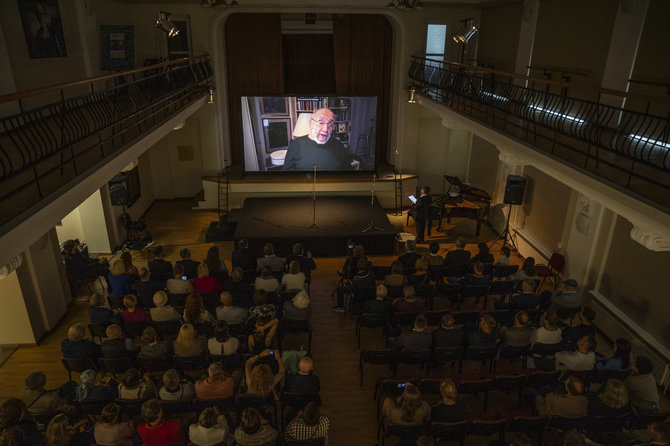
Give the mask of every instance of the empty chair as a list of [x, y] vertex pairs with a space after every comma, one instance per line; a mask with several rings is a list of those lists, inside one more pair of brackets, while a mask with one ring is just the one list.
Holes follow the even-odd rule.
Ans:
[[172, 368], [172, 361], [162, 358], [158, 358], [137, 356], [137, 364], [140, 369], [144, 372], [163, 372], [171, 368]]
[[500, 359], [516, 360], [520, 361], [521, 368], [526, 368], [526, 362], [529, 350], [530, 350], [530, 344], [528, 345], [519, 347], [507, 345], [503, 345], [500, 351]]
[[487, 305], [488, 286], [469, 285], [462, 288], [460, 295], [460, 299], [458, 300], [457, 309], [460, 310], [460, 305], [468, 298], [472, 297], [476, 298], [476, 304], [483, 298], [483, 309], [486, 309]]
[[478, 311], [458, 311], [453, 313], [454, 321], [456, 325], [462, 325], [471, 328], [476, 325], [478, 318], [479, 320], [480, 312]]
[[460, 446], [464, 446], [467, 425], [466, 421], [459, 421], [450, 423], [438, 422], [431, 422], [427, 429], [427, 435], [433, 438], [438, 442], [451, 441], [458, 441]]
[[544, 282], [547, 277], [554, 277], [554, 283], [556, 286], [556, 279], [558, 275], [562, 270], [565, 264], [565, 259], [561, 254], [557, 253], [553, 253], [549, 260], [548, 265], [538, 264], [535, 265], [536, 273], [537, 277], [542, 279], [539, 285], [540, 289]]
[[486, 411], [488, 407], [488, 392], [493, 389], [494, 381], [492, 378], [485, 378], [481, 379], [473, 379], [457, 380], [457, 386], [458, 394], [462, 395], [466, 394], [473, 395], [476, 397], [483, 393], [484, 395], [483, 410]]
[[99, 361], [101, 368], [102, 375], [104, 376], [108, 373], [111, 373], [114, 378], [118, 374], [120, 375], [124, 373], [129, 369], [135, 367], [135, 366], [129, 357], [122, 356], [124, 357], [112, 358], [107, 358], [101, 357]]
[[417, 365], [421, 368], [425, 368], [426, 377], [430, 375], [430, 358], [431, 356], [430, 351], [419, 352], [406, 350], [402, 350], [397, 353], [393, 365], [393, 376], [397, 374], [398, 365], [402, 364], [413, 365]]
[[462, 364], [464, 356], [465, 347], [460, 346], [458, 347], [438, 347], [434, 348], [432, 355], [432, 361], [437, 364], [443, 365], [443, 364], [458, 362], [458, 373], [462, 373]]
[[465, 352], [464, 359], [475, 360], [483, 362], [481, 363], [489, 362], [489, 372], [493, 371], [495, 368], [496, 355], [497, 351], [497, 347], [491, 347], [481, 348], [469, 346]]
[[356, 322], [357, 348], [361, 349], [360, 348], [361, 342], [361, 328], [369, 328], [373, 329], [382, 328], [383, 333], [386, 331], [387, 319], [386, 317], [380, 314], [376, 313], [362, 313], [358, 318]]
[[207, 368], [208, 364], [206, 353], [202, 353], [202, 354], [194, 356], [186, 357], [178, 356], [174, 355], [174, 360], [176, 368], [183, 374], [187, 374], [189, 375], [193, 373], [197, 374]]
[[510, 298], [514, 290], [515, 281], [493, 281], [489, 284], [489, 288], [488, 295], [497, 295], [501, 296], [501, 301], [503, 301]]
[[494, 390], [499, 390], [509, 394], [509, 392], [514, 390], [516, 392], [517, 402], [517, 407], [521, 407], [522, 389], [528, 377], [525, 374], [515, 375], [506, 375], [496, 374], [494, 378], [494, 382], [493, 386]]
[[393, 313], [391, 321], [391, 325], [396, 328], [409, 327], [413, 326], [415, 320], [419, 313]]
[[312, 328], [309, 320], [299, 320], [283, 319], [279, 321], [278, 332], [278, 338], [279, 348], [281, 351], [284, 340], [287, 333], [306, 333], [308, 337], [307, 351], [311, 351], [312, 332]]
[[539, 389], [543, 387], [548, 387], [553, 388], [558, 386], [561, 373], [560, 371], [547, 371], [536, 369], [530, 371], [528, 375], [527, 385], [532, 388]]
[[372, 350], [368, 349], [364, 349], [360, 351], [359, 364], [360, 386], [363, 387], [364, 364], [387, 365], [391, 371], [394, 358], [394, 350], [392, 349]]

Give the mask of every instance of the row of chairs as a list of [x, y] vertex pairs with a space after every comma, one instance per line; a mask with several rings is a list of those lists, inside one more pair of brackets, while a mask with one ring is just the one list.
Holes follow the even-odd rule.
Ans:
[[[447, 267], [440, 265], [429, 266], [429, 273], [431, 281], [436, 282], [442, 282], [447, 277], [461, 277], [474, 272], [472, 265], [462, 268], [457, 268]], [[503, 265], [495, 266], [492, 264], [489, 263], [485, 264], [483, 273], [494, 279], [503, 279], [514, 275], [519, 269], [519, 265]], [[391, 273], [391, 266], [374, 266], [373, 269], [376, 280], [383, 281], [385, 277]], [[416, 273], [414, 268], [403, 269], [403, 274], [408, 277]]]

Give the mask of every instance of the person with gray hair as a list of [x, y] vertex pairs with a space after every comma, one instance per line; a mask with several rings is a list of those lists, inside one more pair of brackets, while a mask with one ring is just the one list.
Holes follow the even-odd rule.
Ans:
[[168, 369], [163, 376], [163, 385], [159, 392], [159, 397], [161, 400], [170, 401], [192, 399], [195, 395], [194, 385], [185, 380], [181, 380], [179, 375], [176, 369]]
[[198, 417], [198, 423], [194, 423], [189, 426], [189, 443], [198, 446], [212, 446], [226, 444], [226, 440], [230, 433], [227, 422], [226, 417], [220, 413], [219, 408], [215, 406], [203, 410]]
[[556, 366], [556, 370], [567, 371], [565, 370], [578, 371], [583, 371], [594, 370], [596, 358], [594, 351], [597, 346], [595, 339], [590, 336], [584, 336], [577, 341], [577, 350], [571, 352], [567, 351], [559, 352], [554, 355]]
[[394, 300], [392, 304], [394, 312], [407, 313], [417, 313], [423, 311], [424, 307], [424, 302], [416, 296], [414, 288], [410, 286], [405, 286], [403, 289], [403, 297], [398, 298]]
[[285, 301], [283, 306], [284, 314], [284, 319], [293, 320], [309, 320], [312, 309], [310, 303], [310, 299], [305, 290], [301, 290], [290, 300]]
[[137, 427], [137, 432], [145, 446], [162, 446], [172, 444], [181, 444], [185, 442], [184, 434], [181, 428], [181, 422], [177, 419], [166, 420], [163, 415], [163, 411], [159, 401], [155, 399], [151, 399], [144, 402], [141, 409], [141, 414], [146, 422]]
[[311, 282], [311, 271], [316, 270], [316, 264], [312, 256], [311, 251], [305, 251], [304, 246], [300, 243], [295, 243], [292, 248], [292, 255], [287, 256], [286, 261], [286, 265], [290, 265], [291, 261], [298, 261], [300, 267], [300, 271], [304, 273], [307, 282]]
[[465, 250], [466, 242], [465, 238], [459, 237], [456, 241], [456, 248], [447, 252], [444, 260], [445, 274], [447, 278], [460, 277], [466, 274], [469, 268], [471, 252]]
[[69, 328], [68, 333], [68, 339], [63, 340], [61, 344], [61, 349], [64, 358], [75, 359], [83, 359], [88, 358], [97, 359], [101, 354], [101, 350], [99, 345], [85, 338], [87, 333], [86, 327], [80, 323], [76, 323]]
[[197, 397], [202, 400], [211, 399], [223, 399], [231, 397], [234, 395], [235, 384], [233, 378], [229, 376], [224, 369], [222, 363], [217, 361], [212, 363], [208, 368], [208, 377], [196, 382], [195, 387]]
[[257, 268], [257, 273], [262, 273], [264, 265], [270, 265], [272, 272], [283, 272], [285, 269], [285, 262], [284, 258], [279, 257], [275, 255], [274, 246], [270, 243], [266, 243], [263, 248], [264, 257], [258, 259]]
[[112, 387], [104, 385], [96, 385], [97, 372], [92, 369], [87, 369], [80, 374], [80, 383], [77, 387], [75, 393], [77, 401], [93, 400], [95, 401], [116, 399], [117, 394]]
[[390, 319], [393, 309], [390, 301], [386, 299], [388, 292], [387, 288], [383, 283], [376, 286], [376, 298], [363, 301], [363, 312], [366, 313], [377, 314], [383, 317], [388, 321]]
[[432, 346], [445, 348], [458, 347], [463, 345], [464, 334], [463, 330], [455, 328], [455, 321], [453, 316], [447, 312], [442, 315], [440, 327], [439, 327], [432, 332]]
[[122, 323], [122, 319], [121, 315], [109, 308], [105, 307], [105, 300], [103, 296], [98, 293], [93, 293], [90, 297], [88, 310], [89, 320], [91, 324], [100, 324], [105, 325]]
[[427, 325], [427, 317], [423, 314], [419, 314], [415, 319], [412, 330], [401, 334], [396, 340], [394, 347], [400, 350], [418, 352], [430, 352], [432, 340], [431, 334], [426, 331]]
[[405, 271], [409, 270], [411, 271], [415, 269], [416, 261], [422, 257], [419, 254], [415, 253], [416, 243], [414, 240], [407, 240], [405, 243], [405, 250], [406, 252], [398, 257], [397, 261], [401, 263]]
[[25, 403], [29, 412], [33, 414], [52, 414], [56, 412], [70, 410], [66, 400], [60, 397], [57, 390], [46, 390], [45, 388], [47, 381], [46, 377], [42, 371], [37, 371], [30, 374], [25, 380], [25, 388], [21, 396], [21, 400]]

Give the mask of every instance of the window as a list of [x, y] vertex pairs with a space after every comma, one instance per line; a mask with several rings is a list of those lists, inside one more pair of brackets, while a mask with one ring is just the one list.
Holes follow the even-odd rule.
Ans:
[[447, 25], [445, 24], [428, 24], [427, 26], [425, 52], [426, 58], [432, 59], [440, 62], [444, 61]]

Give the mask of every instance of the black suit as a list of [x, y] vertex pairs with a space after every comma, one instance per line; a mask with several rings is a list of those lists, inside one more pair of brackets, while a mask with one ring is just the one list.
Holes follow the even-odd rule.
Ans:
[[231, 259], [233, 268], [240, 267], [244, 271], [256, 271], [257, 267], [257, 259], [255, 255], [247, 248], [242, 248], [235, 251], [233, 251]]
[[456, 329], [448, 329], [441, 327], [432, 332], [432, 344], [433, 348], [438, 347], [448, 348], [451, 347], [458, 347], [463, 345], [464, 333], [462, 330]]
[[187, 276], [187, 279], [191, 280], [197, 277], [197, 269], [201, 262], [194, 261], [191, 259], [186, 259], [175, 262], [180, 263], [184, 266], [184, 275]]
[[286, 380], [284, 388], [284, 392], [296, 393], [301, 395], [314, 396], [315, 400], [319, 401], [320, 383], [320, 379], [312, 374], [303, 375], [299, 373], [297, 374], [290, 374], [286, 376]]
[[159, 282], [164, 286], [167, 280], [173, 278], [174, 276], [173, 268], [171, 263], [165, 260], [161, 259], [155, 259], [149, 262], [148, 266], [151, 273], [151, 278]]
[[462, 249], [450, 250], [446, 255], [444, 261], [445, 273], [447, 277], [459, 277], [465, 275], [469, 268], [470, 252]]
[[423, 242], [426, 223], [428, 226], [427, 234], [429, 238], [431, 233], [432, 222], [430, 218], [430, 209], [432, 201], [432, 197], [429, 195], [423, 195], [418, 198], [415, 204], [415, 218], [417, 237], [417, 242]]
[[416, 261], [422, 257], [414, 252], [408, 252], [398, 257], [397, 261], [403, 265], [404, 272], [406, 273], [407, 270], [416, 270]]
[[140, 305], [149, 308], [154, 306], [153, 301], [153, 297], [156, 292], [160, 290], [164, 290], [165, 286], [156, 280], [151, 279], [148, 281], [138, 281], [133, 284], [133, 288], [136, 290]]

